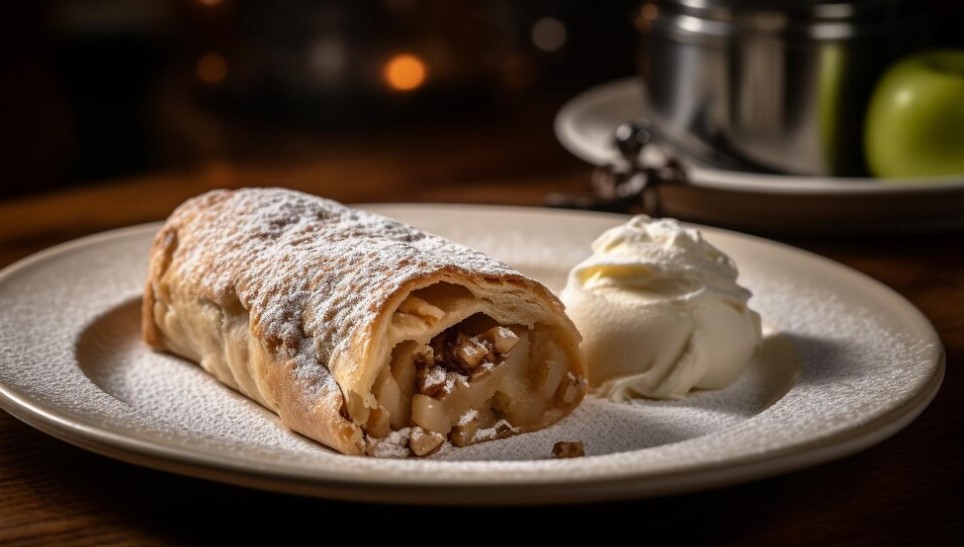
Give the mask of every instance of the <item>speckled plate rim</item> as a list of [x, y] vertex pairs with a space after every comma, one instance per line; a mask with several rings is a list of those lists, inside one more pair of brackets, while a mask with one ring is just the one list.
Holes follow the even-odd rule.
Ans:
[[[582, 502], [644, 497], [706, 489], [758, 479], [836, 459], [868, 447], [900, 431], [923, 411], [938, 391], [944, 372], [944, 351], [932, 326], [916, 308], [892, 290], [858, 272], [804, 251], [759, 238], [701, 226], [707, 235], [740, 245], [745, 244], [842, 280], [845, 284], [867, 290], [880, 303], [893, 310], [901, 324], [918, 334], [930, 347], [913, 366], [920, 367], [924, 379], [870, 417], [858, 415], [819, 434], [802, 436], [780, 446], [761, 451], [735, 445], [720, 453], [654, 467], [634, 452], [565, 460], [543, 461], [534, 469], [525, 462], [458, 462], [411, 460], [385, 471], [375, 459], [342, 456], [331, 468], [311, 468], [283, 461], [254, 461], [242, 455], [200, 452], [186, 445], [164, 444], [151, 437], [117, 430], [41, 401], [38, 397], [0, 382], [0, 408], [35, 428], [60, 439], [100, 454], [151, 468], [260, 489], [330, 498], [387, 503], [516, 504]], [[626, 220], [620, 215], [542, 210], [512, 207], [440, 205], [371, 205], [362, 207], [415, 223], [420, 218], [468, 219], [511, 228], [513, 224], [560, 226], [558, 221], [592, 231]], [[149, 241], [159, 224], [149, 224], [116, 230], [68, 242], [26, 258], [0, 272], [0, 303], [9, 279], [72, 252], [81, 258], [95, 256], [99, 247], [123, 240]], [[0, 366], [9, 366], [3, 339], [0, 335]], [[41, 393], [45, 386], [30, 386]], [[702, 437], [683, 442], [701, 442]], [[758, 416], [751, 419], [766, 422]]]

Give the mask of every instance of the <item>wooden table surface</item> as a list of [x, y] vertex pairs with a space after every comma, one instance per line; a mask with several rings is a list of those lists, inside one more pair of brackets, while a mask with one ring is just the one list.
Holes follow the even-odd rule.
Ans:
[[[415, 507], [358, 504], [265, 492], [171, 474], [116, 461], [54, 439], [0, 411], [0, 544], [196, 544], [263, 541], [322, 544], [340, 526], [350, 538], [421, 538], [427, 542], [491, 543], [522, 527], [548, 538], [620, 541], [728, 545], [953, 545], [964, 536], [964, 259], [962, 232], [924, 235], [861, 237], [779, 237], [781, 241], [813, 251], [870, 275], [902, 294], [930, 319], [945, 345], [947, 370], [941, 391], [923, 414], [898, 434], [852, 456], [800, 471], [732, 487], [661, 498], [576, 506], [503, 508]], [[115, 180], [44, 194], [0, 201], [0, 268], [46, 247], [91, 233], [164, 218], [180, 201], [210, 188], [281, 184], [348, 202], [461, 202], [542, 205], [548, 191], [585, 191], [591, 168], [563, 151], [551, 134], [551, 108], [524, 120], [510, 117], [342, 138], [321, 137], [274, 143], [271, 153], [214, 161], [194, 170]]]

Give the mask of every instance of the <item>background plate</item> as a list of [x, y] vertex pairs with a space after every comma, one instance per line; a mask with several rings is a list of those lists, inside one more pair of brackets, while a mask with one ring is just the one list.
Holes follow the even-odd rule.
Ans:
[[[922, 232], [964, 228], [964, 177], [921, 180], [908, 179], [884, 183], [873, 178], [835, 178], [763, 174], [727, 171], [689, 161], [690, 186], [663, 187], [661, 194], [664, 215], [717, 225], [773, 232], [820, 234]], [[619, 156], [611, 142], [614, 129], [621, 123], [646, 117], [643, 105], [644, 89], [640, 78], [625, 78], [592, 88], [575, 97], [560, 109], [555, 120], [555, 133], [562, 145], [577, 157], [596, 165], [608, 163]]]
[[[447, 452], [428, 459], [390, 460], [342, 456], [283, 429], [271, 413], [223, 386], [186, 361], [146, 350], [139, 337], [139, 304], [150, 241], [159, 225], [152, 224], [109, 232], [49, 249], [0, 272], [0, 406], [30, 425], [66, 441], [112, 457], [168, 471], [270, 490], [346, 499], [408, 503], [525, 503], [604, 500], [688, 491], [759, 478], [837, 458], [876, 443], [907, 425], [934, 397], [944, 372], [940, 341], [926, 319], [903, 298], [877, 282], [840, 265], [796, 249], [744, 235], [703, 227], [705, 236], [738, 261], [742, 282], [755, 293], [749, 304], [760, 312], [769, 330], [762, 356], [735, 385], [723, 390], [696, 393], [682, 400], [617, 404], [590, 398], [562, 423], [542, 431]], [[490, 253], [560, 290], [568, 269], [587, 254], [589, 243], [602, 231], [627, 219], [618, 215], [481, 206], [373, 205], [364, 206]], [[550, 458], [551, 446], [557, 440], [584, 440], [588, 456], [564, 461]]]

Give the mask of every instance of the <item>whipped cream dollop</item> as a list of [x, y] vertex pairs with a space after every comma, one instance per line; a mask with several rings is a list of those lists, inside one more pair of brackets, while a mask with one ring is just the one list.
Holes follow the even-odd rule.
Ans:
[[675, 219], [655, 219], [639, 214], [624, 224], [607, 230], [592, 243], [593, 254], [572, 269], [561, 297], [570, 316], [582, 334], [590, 384], [603, 396], [619, 401], [640, 396], [654, 398], [680, 398], [694, 388], [713, 389], [725, 387], [737, 379], [751, 361], [762, 337], [760, 316], [746, 305], [752, 293], [737, 283], [738, 271], [733, 260], [704, 239], [699, 230], [683, 227]]

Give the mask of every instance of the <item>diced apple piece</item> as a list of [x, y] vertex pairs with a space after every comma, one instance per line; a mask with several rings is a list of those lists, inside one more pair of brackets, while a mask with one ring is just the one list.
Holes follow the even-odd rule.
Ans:
[[469, 383], [457, 382], [454, 390], [442, 399], [444, 405], [449, 416], [453, 423], [457, 423], [466, 413], [474, 409], [480, 409], [487, 408], [488, 402], [495, 392], [496, 387], [500, 385], [502, 378], [506, 373], [507, 369], [500, 365], [493, 367], [489, 373], [478, 377], [472, 377]]
[[529, 424], [539, 419], [545, 411], [546, 403], [544, 399], [530, 396], [528, 389], [522, 381], [512, 376], [505, 376], [493, 398], [494, 407], [503, 414], [512, 424], [519, 425]]
[[445, 435], [452, 429], [452, 424], [441, 402], [428, 396], [421, 394], [415, 394], [412, 399], [412, 420], [415, 424], [432, 431]]
[[[401, 401], [405, 407], [410, 407], [409, 402], [415, 391], [415, 379], [416, 371], [413, 361], [413, 353], [415, 349], [415, 343], [404, 343], [396, 347], [393, 353], [393, 360], [391, 366], [391, 374], [395, 381], [399, 389]], [[407, 425], [409, 420], [410, 413], [405, 410], [403, 425]], [[393, 419], [393, 427], [396, 422]]]
[[504, 366], [512, 371], [511, 375], [516, 376], [520, 376], [523, 371], [528, 360], [530, 351], [529, 344], [529, 336], [525, 331], [517, 335], [518, 339], [511, 350], [505, 355]]
[[387, 437], [391, 430], [390, 425], [390, 414], [382, 405], [377, 408], [372, 410], [369, 416], [366, 428], [368, 435], [377, 438], [382, 438]]
[[500, 383], [497, 389], [499, 393], [502, 393], [511, 399], [517, 399], [527, 397], [528, 388], [522, 379], [516, 376], [507, 374]]
[[349, 392], [346, 402], [348, 413], [354, 423], [362, 425], [367, 423], [371, 410], [365, 403], [365, 397], [358, 393], [353, 391]]
[[484, 404], [486, 400], [490, 399], [506, 370], [499, 367], [493, 367], [491, 371], [487, 374], [475, 379], [466, 385], [460, 386], [458, 393], [460, 398], [465, 400], [465, 410], [473, 408], [477, 408]]
[[390, 422], [393, 429], [398, 429], [409, 424], [410, 416], [410, 404], [408, 398], [404, 397], [396, 381], [387, 368], [379, 374], [373, 387], [373, 392], [379, 404], [385, 409], [389, 416]]
[[418, 316], [433, 322], [441, 318], [446, 314], [443, 310], [414, 295], [410, 295], [401, 303], [398, 309], [400, 312]]
[[534, 383], [540, 394], [547, 399], [551, 398], [558, 388], [562, 379], [567, 371], [565, 362], [551, 359], [544, 362], [537, 371]]

